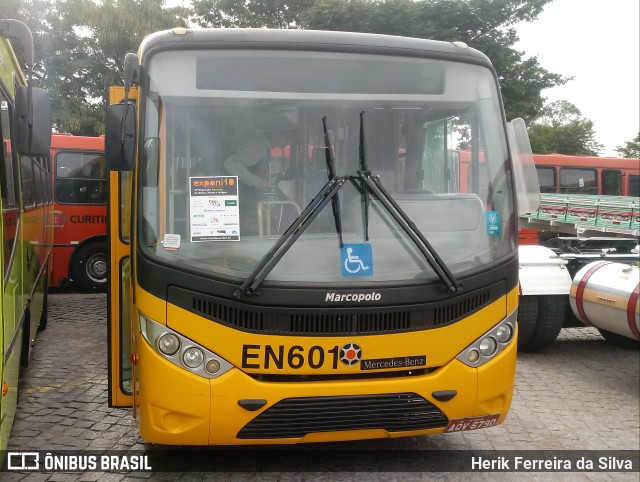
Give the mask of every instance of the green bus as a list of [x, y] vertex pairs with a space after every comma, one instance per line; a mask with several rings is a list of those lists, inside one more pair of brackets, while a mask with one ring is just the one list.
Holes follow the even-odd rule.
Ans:
[[[0, 400], [0, 450], [6, 450], [16, 411], [20, 368], [27, 366], [37, 330], [47, 325], [47, 292], [53, 240], [51, 179], [49, 155], [51, 132], [51, 112], [48, 92], [31, 86], [31, 71], [33, 63], [33, 43], [31, 33], [26, 25], [16, 20], [0, 20], [0, 139], [2, 143], [0, 150], [0, 184], [2, 220], [0, 227], [2, 235], [2, 248], [0, 252], [0, 264], [3, 270], [0, 280], [0, 329], [2, 396]], [[21, 45], [27, 57], [25, 76], [8, 38]]]

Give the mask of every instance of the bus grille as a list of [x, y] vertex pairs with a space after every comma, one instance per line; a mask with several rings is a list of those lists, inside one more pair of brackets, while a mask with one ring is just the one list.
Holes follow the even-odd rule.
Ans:
[[394, 307], [312, 308], [291, 308], [250, 305], [207, 295], [196, 294], [176, 287], [170, 288], [169, 302], [219, 323], [245, 331], [268, 334], [308, 336], [323, 335], [335, 336], [346, 335], [391, 333], [415, 331], [444, 326], [464, 318], [486, 306], [503, 294], [503, 290], [494, 286], [487, 289], [476, 291], [445, 301], [409, 306]]
[[291, 398], [280, 401], [259, 415], [242, 428], [236, 437], [240, 439], [298, 438], [310, 433], [373, 429], [382, 429], [392, 432], [413, 431], [447, 426], [448, 419], [436, 406], [415, 393], [397, 393], [376, 395], [302, 398]]

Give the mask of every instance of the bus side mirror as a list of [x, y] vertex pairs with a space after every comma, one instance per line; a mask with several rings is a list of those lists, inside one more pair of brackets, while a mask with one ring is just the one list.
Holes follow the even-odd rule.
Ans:
[[105, 156], [109, 170], [126, 171], [133, 171], [136, 145], [136, 108], [134, 103], [127, 104], [116, 104], [108, 106], [107, 110], [105, 126]]
[[139, 73], [139, 65], [138, 56], [134, 53], [128, 53], [125, 55], [124, 70], [124, 81], [125, 91], [127, 91], [134, 85], [138, 85]]
[[17, 127], [16, 137], [17, 143], [17, 150], [20, 154], [34, 156], [48, 156], [50, 151], [52, 125], [50, 97], [48, 91], [37, 88], [31, 88], [33, 115], [32, 125], [29, 125], [29, 102], [28, 98], [29, 94], [29, 88], [25, 86], [17, 86], [15, 95]]

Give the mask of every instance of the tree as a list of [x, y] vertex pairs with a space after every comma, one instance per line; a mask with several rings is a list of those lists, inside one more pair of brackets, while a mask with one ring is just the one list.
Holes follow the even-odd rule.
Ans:
[[107, 86], [121, 83], [124, 57], [127, 52], [136, 51], [142, 39], [148, 34], [158, 30], [185, 25], [189, 10], [182, 8], [164, 9], [162, 0], [105, 0], [99, 4], [91, 0], [7, 0], [13, 12], [6, 10], [4, 4], [0, 8], [0, 15], [21, 19], [33, 30], [36, 53], [36, 64], [34, 71], [38, 84], [48, 89], [52, 95], [53, 125], [58, 131], [86, 135], [99, 135], [103, 130], [104, 100]]
[[582, 117], [581, 111], [573, 104], [567, 101], [556, 101], [545, 107], [541, 117], [530, 125], [528, 131], [533, 152], [539, 154], [557, 153], [562, 154], [597, 156], [604, 146], [594, 140], [594, 122]]
[[58, 94], [54, 104], [54, 124], [61, 130], [76, 134], [97, 135], [102, 129], [105, 94], [108, 86], [122, 83], [124, 55], [128, 52], [135, 52], [143, 38], [154, 31], [185, 25], [186, 10], [181, 8], [165, 9], [162, 0], [105, 0], [100, 4], [87, 0], [58, 0], [58, 11], [49, 19], [54, 31], [59, 32], [53, 39], [47, 67], [50, 89]]
[[31, 27], [36, 37], [36, 78], [53, 93], [54, 124], [58, 130], [81, 134], [97, 134], [101, 132], [104, 93], [108, 85], [120, 82], [125, 52], [136, 51], [143, 37], [153, 31], [196, 23], [201, 26], [295, 28], [354, 31], [408, 36], [448, 41], [461, 40], [487, 54], [494, 64], [501, 84], [507, 118], [522, 117], [528, 123], [540, 116], [544, 105], [543, 90], [563, 83], [567, 80], [542, 68], [536, 58], [525, 59], [523, 53], [514, 49], [517, 38], [514, 26], [520, 22], [534, 20], [551, 0], [258, 0], [192, 0], [193, 11], [185, 8], [164, 8], [164, 0], [2, 0], [0, 15], [22, 19]]
[[301, 27], [299, 17], [301, 12], [313, 5], [316, 0], [293, 0], [289, 1], [277, 0], [255, 0], [251, 1], [239, 0], [193, 0], [194, 13], [199, 26], [209, 27], [280, 28], [284, 29]]
[[621, 157], [626, 158], [640, 158], [640, 131], [637, 136], [631, 141], [627, 141], [624, 146], [617, 147], [616, 150]]
[[523, 59], [524, 53], [513, 48], [518, 39], [514, 26], [520, 22], [534, 20], [551, 0], [381, 0], [304, 0], [295, 2], [280, 0], [194, 0], [195, 21], [201, 26], [298, 28], [363, 32], [406, 36], [448, 41], [463, 41], [487, 54], [494, 64], [501, 84], [507, 118], [522, 117], [528, 124], [542, 113], [544, 102], [541, 91], [564, 83], [569, 80], [543, 69], [536, 58]]
[[[28, 25], [33, 35], [34, 45], [34, 62], [33, 71], [34, 85], [41, 86], [41, 80], [44, 75], [43, 59], [49, 33], [50, 33], [50, 27], [45, 20], [54, 8], [51, 0], [3, 0], [0, 4], [0, 18], [9, 18], [19, 20]], [[19, 61], [22, 66], [25, 66], [26, 55], [23, 50], [23, 46], [13, 41], [12, 45]]]

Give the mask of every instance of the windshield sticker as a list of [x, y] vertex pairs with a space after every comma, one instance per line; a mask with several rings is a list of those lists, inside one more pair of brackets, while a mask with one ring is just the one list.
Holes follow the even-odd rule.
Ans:
[[490, 236], [501, 236], [500, 213], [496, 211], [486, 211], [485, 214], [487, 233]]
[[341, 249], [341, 261], [342, 275], [343, 277], [366, 276], [373, 276], [373, 267], [372, 246], [369, 244], [345, 244]]
[[190, 177], [190, 229], [192, 242], [209, 241], [240, 241], [238, 180], [238, 176], [212, 176], [210, 177]]
[[179, 251], [181, 242], [181, 234], [165, 234], [162, 244], [165, 251]]

